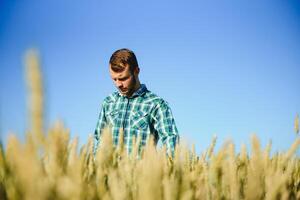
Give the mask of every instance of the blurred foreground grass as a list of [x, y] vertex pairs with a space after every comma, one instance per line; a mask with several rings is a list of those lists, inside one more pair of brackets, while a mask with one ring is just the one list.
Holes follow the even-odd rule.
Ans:
[[29, 51], [26, 57], [27, 76], [29, 92], [30, 124], [30, 129], [26, 134], [26, 140], [22, 143], [13, 135], [8, 139], [6, 149], [0, 147], [0, 199], [112, 199], [165, 199], [169, 200], [182, 199], [300, 199], [300, 159], [294, 155], [300, 143], [299, 137], [288, 151], [270, 155], [271, 143], [263, 149], [255, 135], [251, 140], [251, 151], [247, 151], [246, 146], [242, 146], [240, 153], [235, 151], [233, 142], [226, 142], [218, 152], [214, 152], [216, 139], [213, 139], [211, 146], [200, 155], [196, 155], [194, 149], [190, 150], [180, 145], [176, 150], [175, 156], [172, 160], [166, 156], [165, 149], [156, 149], [150, 140], [139, 160], [137, 156], [138, 138], [131, 156], [127, 155], [122, 144], [115, 148], [112, 144], [112, 139], [108, 130], [104, 133], [102, 146], [94, 156], [93, 149], [93, 138], [90, 137], [87, 144], [78, 149], [78, 138], [70, 139], [69, 131], [62, 124], [58, 123], [48, 130], [44, 132], [43, 123], [43, 100], [42, 81], [37, 54], [33, 51]]

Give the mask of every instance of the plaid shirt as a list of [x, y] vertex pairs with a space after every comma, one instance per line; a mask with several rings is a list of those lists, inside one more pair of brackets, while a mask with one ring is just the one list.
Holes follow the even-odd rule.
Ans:
[[163, 144], [166, 145], [168, 152], [174, 153], [175, 146], [179, 140], [179, 136], [171, 110], [168, 105], [168, 103], [161, 98], [149, 91], [143, 83], [141, 86], [131, 97], [122, 96], [119, 92], [115, 92], [104, 99], [95, 132], [95, 138], [97, 141], [95, 151], [101, 143], [101, 132], [106, 126], [110, 126], [112, 129], [113, 142], [116, 146], [119, 142], [119, 130], [122, 129], [124, 134], [124, 144], [129, 154], [132, 149], [133, 138], [141, 137], [140, 145], [140, 149], [147, 144], [146, 143], [152, 133], [156, 144], [159, 138]]

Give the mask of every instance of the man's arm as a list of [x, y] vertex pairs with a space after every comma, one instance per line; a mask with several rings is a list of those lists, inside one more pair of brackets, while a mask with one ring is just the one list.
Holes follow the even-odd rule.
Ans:
[[154, 124], [154, 128], [157, 132], [159, 136], [159, 138], [162, 142], [163, 145], [166, 145], [167, 150], [168, 154], [174, 156], [175, 147], [179, 141], [179, 136], [177, 128], [170, 108], [167, 103], [168, 102], [162, 101], [155, 109], [153, 114]]
[[94, 133], [94, 137], [96, 141], [95, 145], [94, 146], [94, 154], [95, 154], [99, 145], [100, 145], [101, 135], [102, 130], [104, 129], [107, 123], [107, 121], [105, 115], [105, 109], [104, 104], [103, 102], [101, 109], [97, 123], [96, 128]]

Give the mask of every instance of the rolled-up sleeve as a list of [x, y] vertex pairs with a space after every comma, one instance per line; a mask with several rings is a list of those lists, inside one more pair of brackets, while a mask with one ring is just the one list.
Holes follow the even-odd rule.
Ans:
[[160, 140], [161, 140], [162, 144], [166, 146], [168, 154], [173, 156], [174, 154], [175, 148], [177, 144], [179, 141], [179, 135], [178, 130], [176, 126], [174, 118], [170, 108], [167, 102], [163, 101], [157, 105], [153, 113], [154, 124], [154, 128], [158, 134]]

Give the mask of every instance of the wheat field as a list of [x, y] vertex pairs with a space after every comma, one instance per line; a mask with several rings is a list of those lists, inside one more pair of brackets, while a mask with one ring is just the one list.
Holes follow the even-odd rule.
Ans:
[[[25, 141], [20, 141], [12, 134], [6, 142], [6, 147], [0, 146], [0, 199], [25, 199], [29, 200], [36, 199], [40, 200], [47, 199], [114, 199], [118, 200], [129, 199], [157, 200], [162, 199], [170, 200], [185, 199], [300, 199], [300, 159], [295, 154], [300, 144], [300, 138], [296, 139], [288, 151], [271, 154], [271, 143], [265, 147], [261, 146], [258, 138], [254, 135], [251, 139], [251, 150], [247, 150], [246, 145], [242, 146], [240, 152], [236, 152], [234, 144], [230, 141], [225, 143], [218, 151], [214, 150], [216, 138], [212, 140], [210, 147], [200, 155], [196, 154], [194, 148], [190, 149], [182, 145], [178, 145], [174, 157], [167, 157], [165, 148], [157, 149], [150, 140], [140, 156], [138, 152], [139, 138], [135, 142], [132, 154], [127, 155], [121, 142], [117, 147], [113, 147], [109, 129], [103, 133], [101, 147], [94, 155], [94, 141], [91, 135], [86, 145], [79, 147], [77, 138], [71, 139], [69, 131], [63, 124], [58, 122], [48, 130], [44, 130], [43, 109], [43, 88], [38, 57], [36, 51], [32, 50], [26, 53], [25, 61], [27, 76], [29, 98], [30, 128], [27, 132]], [[299, 125], [294, 129], [299, 132]]]

